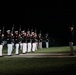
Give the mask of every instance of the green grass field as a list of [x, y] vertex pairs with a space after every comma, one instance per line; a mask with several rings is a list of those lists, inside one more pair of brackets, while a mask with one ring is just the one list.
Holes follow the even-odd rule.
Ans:
[[[48, 48], [45, 48], [41, 50], [40, 49], [35, 52], [38, 53], [66, 53], [70, 52], [70, 47], [69, 46], [65, 46], [63, 47], [51, 47], [47, 49]], [[74, 48], [74, 52], [76, 52], [76, 46], [72, 47]]]
[[23, 75], [33, 75], [31, 74], [35, 75], [40, 74], [40, 75], [45, 74], [47, 75], [50, 74], [48, 75], [53, 74], [51, 75], [55, 74], [57, 75], [57, 74], [61, 75], [68, 74], [69, 73], [73, 75], [74, 74], [76, 74], [75, 70], [76, 72], [76, 58], [0, 58], [0, 75], [5, 75], [3, 74], [8, 75], [18, 75], [16, 74]]
[[[53, 57], [49, 58], [26, 58], [22, 57], [24, 58], [17, 57], [19, 58], [15, 57], [11, 58], [12, 57], [0, 57], [0, 75], [18, 75], [16, 74], [21, 75], [38, 75], [36, 74], [40, 75], [44, 75], [42, 74], [48, 75], [52, 75], [57, 74], [55, 75], [59, 74], [57, 75], [63, 75], [67, 74], [68, 75], [70, 73], [71, 75], [75, 75], [76, 74], [75, 70], [76, 72], [76, 58], [74, 57], [72, 57], [68, 58], [70, 57], [64, 58], [65, 57], [59, 58], [54, 57], [52, 58]], [[47, 49], [45, 48], [41, 50], [38, 50], [34, 53], [40, 53], [44, 52], [46, 53], [53, 52], [51, 53], [55, 52], [53, 53], [57, 52], [61, 53], [62, 52], [69, 52], [70, 50], [71, 49], [67, 46], [68, 47], [52, 47]], [[7, 52], [6, 48], [4, 48], [3, 52], [5, 53]], [[76, 46], [74, 46], [74, 51], [76, 51]]]
[[[39, 49], [36, 51], [34, 52], [37, 53], [66, 53], [70, 52], [70, 47], [69, 46], [66, 46], [62, 47], [51, 47], [47, 49], [48, 48]], [[7, 53], [7, 48], [5, 47], [4, 46], [3, 53]], [[74, 50], [75, 53], [76, 51], [76, 46], [73, 46]], [[15, 48], [13, 52], [14, 54], [15, 50]], [[21, 54], [21, 50], [19, 50], [20, 52]]]

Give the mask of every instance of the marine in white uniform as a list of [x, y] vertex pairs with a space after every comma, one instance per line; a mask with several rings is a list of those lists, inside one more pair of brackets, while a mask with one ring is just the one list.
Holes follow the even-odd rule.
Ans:
[[0, 58], [2, 55], [3, 43], [4, 34], [1, 33], [1, 29], [0, 32]]
[[15, 36], [14, 37], [15, 43], [15, 47], [16, 49], [15, 54], [18, 55], [19, 53], [19, 45], [20, 39], [18, 33], [18, 31], [15, 31]]
[[36, 46], [35, 50], [39, 49], [38, 48], [38, 37], [36, 31], [35, 33], [35, 40]]
[[32, 38], [31, 36], [32, 42], [32, 51], [33, 53], [36, 49], [36, 36], [34, 32], [32, 32]]
[[42, 50], [42, 37], [41, 32], [38, 37], [38, 42], [39, 46], [38, 44], [40, 50], [41, 48]]
[[49, 48], [49, 41], [48, 34], [45, 35], [45, 36], [46, 48]]
[[74, 50], [73, 46], [74, 42], [74, 27], [73, 26], [68, 29], [70, 29], [69, 36], [69, 42], [70, 50], [70, 54], [68, 55], [74, 55]]
[[24, 55], [27, 51], [27, 36], [25, 31], [23, 31], [22, 36], [22, 45], [23, 49], [22, 47], [22, 52]]
[[27, 31], [27, 49], [28, 47], [27, 52], [31, 52], [32, 45], [31, 44], [31, 36], [30, 31]]
[[13, 50], [12, 45], [12, 41], [13, 43], [11, 32], [10, 34], [10, 30], [7, 30], [7, 55], [10, 56], [12, 55], [12, 48]]
[[21, 51], [23, 47], [22, 46], [22, 35], [23, 37], [22, 32], [23, 32], [22, 30], [20, 35], [19, 33], [20, 40], [19, 47], [20, 45], [20, 49]]

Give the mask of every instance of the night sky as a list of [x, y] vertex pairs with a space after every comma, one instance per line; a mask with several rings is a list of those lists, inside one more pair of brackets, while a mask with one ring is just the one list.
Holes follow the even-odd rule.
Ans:
[[62, 42], [66, 40], [68, 40], [69, 25], [70, 26], [71, 26], [73, 21], [74, 21], [74, 25], [75, 27], [76, 17], [76, 9], [75, 2], [70, 1], [68, 0], [67, 2], [61, 1], [51, 1], [45, 0], [47, 1], [42, 0], [32, 1], [33, 0], [29, 1], [22, 0], [20, 1], [5, 1], [5, 2], [3, 1], [0, 5], [0, 13], [1, 11], [0, 18], [1, 21], [0, 22], [1, 27], [0, 28], [2, 28], [2, 25], [5, 24], [5, 28], [7, 29], [11, 29], [11, 28], [14, 23], [15, 27], [15, 30], [19, 30], [18, 29], [21, 24], [22, 30], [24, 29], [28, 30], [26, 29], [31, 28], [29, 29], [33, 28], [35, 29], [36, 28], [38, 32], [41, 30], [43, 35], [44, 34], [47, 32], [49, 33], [50, 37], [58, 39], [62, 39], [60, 41]]

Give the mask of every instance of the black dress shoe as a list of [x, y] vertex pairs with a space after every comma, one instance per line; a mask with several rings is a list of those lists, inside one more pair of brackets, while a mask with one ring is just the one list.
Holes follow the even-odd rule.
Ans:
[[7, 56], [11, 56], [13, 55], [9, 55]]
[[16, 54], [14, 55], [18, 55], [20, 54]]
[[2, 56], [0, 56], [0, 57], [4, 57]]
[[23, 53], [21, 54], [26, 54], [27, 52]]
[[74, 56], [74, 54], [69, 54], [70, 56]]
[[34, 51], [31, 52], [34, 53]]
[[24, 54], [26, 53], [21, 53]]

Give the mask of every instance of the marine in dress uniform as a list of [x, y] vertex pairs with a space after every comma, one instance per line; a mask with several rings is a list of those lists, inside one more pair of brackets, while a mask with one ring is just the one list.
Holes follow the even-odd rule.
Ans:
[[12, 52], [14, 49], [14, 34], [13, 36], [14, 30], [14, 24], [13, 24], [11, 32], [12, 40]]
[[12, 45], [12, 41], [13, 43], [12, 37], [12, 33], [11, 35], [10, 30], [7, 30], [7, 55], [10, 55], [8, 56], [12, 55], [12, 48], [13, 50]]
[[32, 38], [31, 36], [32, 42], [32, 51], [34, 52], [36, 49], [36, 36], [34, 32], [32, 32]]
[[38, 48], [38, 37], [37, 35], [35, 41], [36, 39], [36, 51]]
[[21, 24], [19, 30], [19, 32], [20, 42], [19, 45], [21, 51], [22, 49], [22, 35], [21, 28]]
[[27, 31], [27, 49], [28, 47], [27, 52], [31, 52], [32, 45], [31, 44], [31, 36], [30, 31]]
[[68, 28], [70, 29], [69, 36], [69, 41], [70, 51], [70, 55], [74, 55], [73, 43], [74, 41], [74, 28], [72, 27]]
[[20, 45], [19, 43], [20, 49], [21, 51], [23, 47], [22, 46], [22, 39], [23, 33], [22, 35], [23, 31], [22, 30], [20, 35], [19, 33], [20, 41]]
[[22, 39], [22, 45], [23, 49], [22, 47], [22, 52], [24, 55], [27, 51], [27, 36], [25, 31], [23, 31], [22, 36], [23, 34]]
[[18, 31], [15, 31], [14, 42], [15, 40], [15, 47], [16, 49], [15, 54], [18, 55], [19, 53], [19, 45], [20, 39], [18, 33]]
[[39, 49], [38, 48], [38, 37], [35, 29], [35, 39], [36, 43], [35, 41], [36, 45], [36, 49], [35, 50]]
[[41, 48], [42, 50], [42, 37], [41, 32], [38, 36], [38, 42], [39, 46], [38, 44], [40, 50]]
[[50, 47], [49, 46], [49, 41], [48, 34], [45, 35], [45, 36], [46, 48]]
[[1, 33], [1, 29], [0, 31], [0, 56], [2, 56], [2, 55], [3, 43], [4, 34]]

